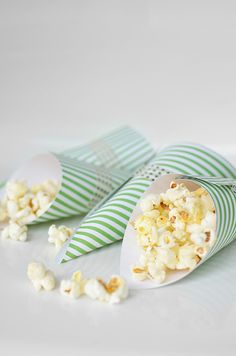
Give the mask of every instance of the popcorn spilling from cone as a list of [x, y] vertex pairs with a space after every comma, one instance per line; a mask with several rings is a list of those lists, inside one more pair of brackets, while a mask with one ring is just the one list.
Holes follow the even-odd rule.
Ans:
[[24, 225], [22, 226], [16, 222], [10, 221], [8, 225], [3, 229], [2, 234], [2, 238], [5, 239], [10, 239], [23, 242], [27, 240], [27, 233], [28, 229], [27, 226]]
[[8, 238], [19, 241], [27, 241], [27, 229], [26, 225], [30, 223], [39, 217], [47, 210], [54, 199], [59, 189], [59, 183], [53, 180], [49, 179], [41, 183], [30, 186], [24, 181], [9, 181], [6, 186], [6, 192], [0, 204], [0, 222], [9, 222], [2, 232], [2, 238]]
[[157, 194], [151, 194], [143, 198], [140, 202], [140, 207], [143, 213], [138, 216], [132, 224], [136, 232], [136, 237], [140, 252], [139, 260], [137, 265], [131, 267], [133, 277], [141, 281], [151, 279], [161, 283], [165, 282], [169, 271], [182, 270], [192, 270], [205, 256], [215, 242], [216, 218], [215, 208], [212, 200], [208, 192], [202, 188], [191, 191], [182, 183], [171, 182], [170, 187], [165, 193]]

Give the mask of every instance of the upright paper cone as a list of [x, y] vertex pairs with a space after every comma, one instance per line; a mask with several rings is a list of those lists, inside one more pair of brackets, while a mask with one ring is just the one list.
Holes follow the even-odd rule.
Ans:
[[[101, 200], [111, 192], [117, 189], [129, 179], [133, 174], [137, 167], [142, 167], [154, 154], [154, 150], [145, 138], [131, 128], [126, 127], [118, 130], [94, 142], [84, 146], [66, 151], [61, 154], [45, 154], [34, 157], [16, 171], [9, 179], [26, 180], [29, 185], [41, 182], [46, 179], [54, 179], [60, 182], [60, 189], [55, 199], [45, 213], [32, 222], [33, 224], [62, 218], [80, 214], [86, 214]], [[1, 193], [4, 194], [4, 188]]]
[[95, 211], [84, 219], [76, 232], [65, 247], [63, 248], [58, 257], [58, 261], [62, 262], [66, 262], [79, 256], [119, 240], [123, 239], [128, 222], [136, 205], [144, 193], [154, 181], [164, 174], [171, 173], [171, 169], [177, 173], [192, 175], [236, 179], [236, 170], [229, 162], [219, 155], [205, 147], [194, 144], [180, 144], [171, 146], [165, 148], [157, 154], [156, 158], [152, 161], [132, 179], [119, 190], [100, 207]]

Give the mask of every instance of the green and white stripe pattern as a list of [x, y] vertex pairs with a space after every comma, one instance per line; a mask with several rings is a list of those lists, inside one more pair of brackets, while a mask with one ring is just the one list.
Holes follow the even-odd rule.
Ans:
[[236, 178], [236, 169], [223, 157], [214, 151], [204, 147], [205, 146], [190, 144], [192, 143], [183, 143], [181, 144], [171, 145], [164, 148], [158, 152], [158, 156], [156, 162], [160, 166], [172, 172], [188, 174], [200, 176], [213, 177], [219, 177]]
[[59, 262], [65, 262], [87, 253], [96, 249], [117, 241], [123, 238], [124, 233], [131, 214], [138, 201], [150, 184], [150, 180], [140, 177], [138, 177], [131, 180], [122, 188], [98, 210], [84, 220], [66, 247], [66, 251], [63, 250], [59, 255]]
[[145, 164], [156, 154], [149, 142], [141, 135], [131, 127], [122, 127], [88, 144], [88, 145], [76, 147], [69, 150], [63, 151], [63, 154], [68, 157], [96, 165], [104, 166], [111, 169], [124, 169], [132, 173]]
[[[215, 243], [203, 261], [204, 261], [213, 255], [233, 241], [236, 237], [236, 195], [235, 191], [234, 186], [230, 184], [230, 180], [225, 180], [228, 185], [222, 185], [224, 180], [214, 179], [216, 180], [206, 178], [202, 179], [198, 179], [191, 177], [187, 177], [206, 189], [212, 198], [215, 205], [216, 211], [217, 220], [216, 233], [217, 238]], [[235, 186], [236, 181], [231, 181]]]
[[135, 170], [141, 167], [145, 164], [155, 155], [155, 151], [147, 140], [139, 133], [129, 127], [123, 127], [89, 144], [71, 149], [55, 155], [59, 161], [61, 168], [61, 187], [55, 199], [45, 213], [31, 223], [34, 224], [81, 214], [86, 214], [101, 200], [110, 193], [118, 188], [134, 175]]
[[[98, 209], [83, 220], [80, 226], [70, 240], [67, 245], [63, 248], [58, 257], [58, 261], [62, 262], [66, 262], [79, 256], [111, 243], [121, 240], [124, 236], [127, 225], [134, 208], [146, 190], [160, 175], [173, 172], [188, 175], [194, 175], [226, 177], [231, 179], [236, 177], [236, 170], [223, 158], [216, 153], [202, 146], [191, 144], [180, 144], [172, 151], [171, 147], [167, 147], [164, 151], [162, 151], [142, 170], [119, 190]], [[173, 152], [174, 162], [174, 167], [172, 160], [170, 164], [169, 152]], [[231, 189], [214, 185], [212, 189]], [[181, 151], [180, 155], [174, 153]], [[168, 157], [167, 161], [163, 157]], [[164, 154], [168, 152], [168, 156]], [[212, 184], [208, 183], [209, 187]], [[198, 157], [202, 157], [202, 160]]]
[[96, 204], [111, 192], [117, 189], [126, 181], [130, 178], [130, 173], [114, 169], [110, 170], [106, 168], [97, 167], [93, 165], [68, 158], [62, 155], [56, 155], [60, 163], [62, 172], [61, 187], [54, 201], [46, 212], [32, 223], [33, 224], [59, 219], [70, 216], [84, 214], [88, 213]]

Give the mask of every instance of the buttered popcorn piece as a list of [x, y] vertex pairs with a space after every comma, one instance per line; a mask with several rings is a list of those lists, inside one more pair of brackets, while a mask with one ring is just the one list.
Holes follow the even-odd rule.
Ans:
[[29, 279], [32, 283], [36, 291], [39, 291], [43, 289], [47, 291], [50, 291], [54, 289], [56, 285], [56, 280], [54, 275], [52, 271], [48, 270], [46, 270], [46, 268], [42, 263], [38, 262], [30, 262], [28, 266], [27, 271], [27, 275]]
[[67, 241], [73, 233], [73, 230], [63, 225], [56, 227], [56, 225], [51, 225], [48, 232], [49, 238], [48, 236], [48, 241], [51, 243], [55, 244], [56, 248], [58, 249], [62, 247], [66, 240]]
[[60, 286], [60, 291], [62, 295], [68, 296], [75, 299], [79, 298], [80, 296], [84, 294], [84, 287], [86, 282], [84, 278], [82, 277], [82, 273], [79, 271], [78, 271], [73, 274], [71, 279], [69, 280], [62, 280]]
[[92, 299], [112, 304], [116, 304], [127, 298], [128, 294], [128, 290], [127, 285], [124, 279], [117, 275], [113, 275], [107, 284], [102, 280], [100, 279], [95, 279], [93, 278], [88, 280], [85, 284], [84, 290], [85, 294], [91, 298]]
[[202, 188], [190, 192], [184, 184], [178, 184], [175, 182], [171, 182], [170, 187], [165, 193], [148, 195], [144, 199], [140, 201], [140, 207], [143, 213], [136, 218], [132, 225], [136, 231], [136, 237], [140, 252], [139, 264], [131, 268], [132, 275], [138, 280], [153, 279], [160, 283], [164, 282], [169, 270], [178, 270], [193, 269], [207, 253], [215, 241], [216, 217], [214, 204], [209, 194]]

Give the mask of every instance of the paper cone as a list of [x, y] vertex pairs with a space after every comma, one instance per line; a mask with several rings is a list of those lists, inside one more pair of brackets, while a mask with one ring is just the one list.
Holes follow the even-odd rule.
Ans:
[[[33, 224], [62, 218], [80, 214], [86, 214], [101, 200], [111, 192], [117, 189], [129, 179], [133, 174], [137, 167], [142, 167], [154, 154], [154, 150], [145, 138], [131, 128], [122, 128], [100, 139], [82, 147], [63, 152], [62, 154], [45, 154], [36, 156], [27, 162], [12, 175], [9, 179], [26, 180], [29, 185], [41, 182], [46, 179], [54, 179], [60, 182], [60, 189], [55, 199], [45, 213], [31, 223]], [[4, 195], [4, 190], [3, 188], [0, 195]]]
[[65, 156], [99, 166], [103, 166], [112, 169], [123, 169], [132, 173], [141, 167], [151, 159], [155, 155], [155, 151], [148, 141], [137, 131], [130, 127], [122, 127], [92, 142], [87, 145], [75, 147], [71, 149], [62, 152]]
[[[154, 181], [164, 174], [171, 173], [171, 169], [175, 169], [178, 173], [202, 176], [217, 176], [220, 178], [228, 178], [232, 179], [236, 178], [236, 170], [229, 162], [219, 155], [205, 147], [193, 144], [181, 144], [167, 147], [158, 153], [155, 159], [148, 164], [145, 168], [138, 172], [136, 176], [127, 183], [110, 198], [105, 201], [102, 207], [98, 206], [96, 210], [82, 221], [80, 226], [67, 244], [62, 250], [58, 256], [58, 262], [66, 262], [79, 256], [109, 244], [123, 239], [128, 222], [136, 205], [144, 193]], [[173, 165], [173, 159], [176, 164]], [[164, 157], [167, 157], [166, 162]], [[172, 156], [168, 154], [171, 152]]]
[[[206, 255], [194, 269], [195, 269], [220, 250], [231, 242], [236, 238], [236, 195], [232, 186], [232, 179], [216, 180], [211, 179], [207, 180], [200, 179], [193, 177], [173, 174], [169, 174], [161, 177], [152, 183], [145, 193], [145, 195], [152, 193], [163, 193], [168, 189], [171, 181], [175, 181], [178, 183], [183, 183], [187, 186], [189, 190], [194, 190], [200, 187], [202, 187], [207, 190], [211, 197], [215, 206], [216, 214], [216, 241]], [[133, 278], [131, 271], [131, 266], [136, 264], [139, 259], [139, 249], [136, 240], [136, 233], [132, 226], [128, 224], [125, 234], [122, 246], [121, 259], [121, 275], [127, 279], [130, 288], [135, 289], [145, 289], [159, 287], [167, 285], [177, 281], [183, 278], [194, 271], [192, 270], [180, 270], [168, 272], [165, 282], [161, 284], [154, 280], [139, 281]], [[141, 208], [137, 204], [129, 220], [133, 221], [137, 216], [141, 214]]]

